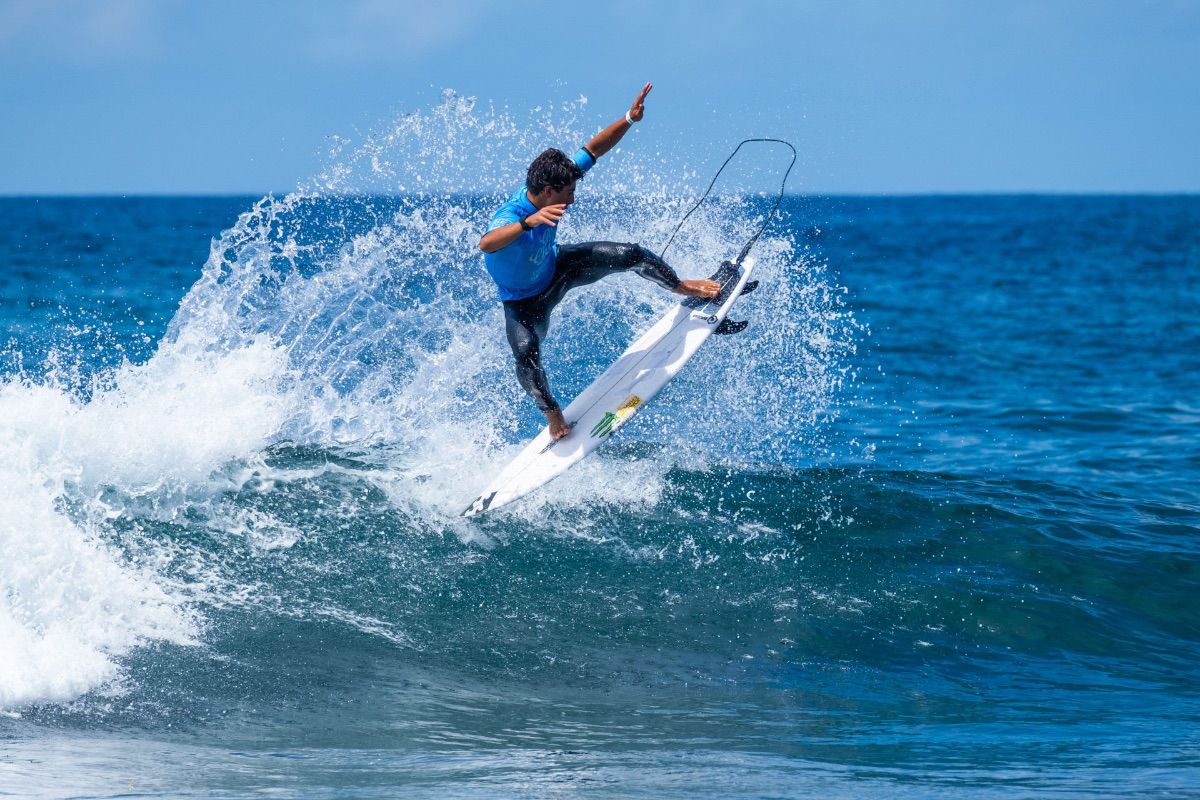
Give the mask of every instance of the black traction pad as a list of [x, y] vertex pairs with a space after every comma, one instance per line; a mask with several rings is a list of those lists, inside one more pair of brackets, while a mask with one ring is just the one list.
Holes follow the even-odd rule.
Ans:
[[721, 284], [721, 289], [716, 298], [710, 299], [691, 297], [683, 301], [683, 305], [689, 308], [698, 308], [710, 304], [718, 307], [726, 301], [741, 275], [741, 270], [730, 261], [725, 261], [709, 279]]

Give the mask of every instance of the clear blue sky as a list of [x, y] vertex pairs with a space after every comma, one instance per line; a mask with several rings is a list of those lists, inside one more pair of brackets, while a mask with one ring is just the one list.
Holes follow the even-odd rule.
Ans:
[[640, 144], [662, 147], [682, 139], [721, 156], [744, 135], [791, 137], [802, 150], [795, 190], [810, 192], [1081, 191], [1200, 191], [1200, 0], [992, 2], [683, 2], [501, 3], [476, 0], [301, 2], [142, 0], [0, 0], [0, 193], [260, 193], [288, 189], [318, 169], [330, 136], [376, 128], [398, 113], [430, 106], [445, 88], [519, 109], [586, 94], [597, 123], [619, 116], [643, 81], [655, 83]]

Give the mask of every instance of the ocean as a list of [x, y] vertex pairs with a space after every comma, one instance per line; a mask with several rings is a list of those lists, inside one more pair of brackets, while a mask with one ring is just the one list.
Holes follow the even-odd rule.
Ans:
[[[751, 322], [744, 334], [716, 338], [596, 456], [526, 500], [470, 521], [456, 515], [539, 427], [540, 417], [515, 382], [500, 310], [476, 245], [489, 213], [534, 145], [490, 113], [449, 104], [330, 154], [330, 169], [279, 197], [0, 198], [0, 795], [16, 797], [880, 797], [1200, 797], [1200, 196], [789, 197], [755, 250], [762, 286], [734, 311]], [[558, 309], [543, 357], [559, 398], [571, 398], [674, 300], [646, 281], [623, 275], [575, 292]], [[657, 250], [699, 191], [646, 166], [653, 158], [631, 147], [587, 176], [559, 240], [630, 239]], [[774, 200], [732, 179], [690, 222], [666, 257], [684, 277], [704, 277], [739, 249]], [[482, 138], [503, 154], [483, 191], [464, 191]], [[538, 134], [561, 142], [569, 123]]]

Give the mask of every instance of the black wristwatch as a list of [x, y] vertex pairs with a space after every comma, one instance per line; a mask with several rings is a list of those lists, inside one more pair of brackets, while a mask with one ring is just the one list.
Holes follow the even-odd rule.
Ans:
[[532, 231], [534, 226], [529, 225], [526, 217], [519, 220], [520, 225], [524, 231]]

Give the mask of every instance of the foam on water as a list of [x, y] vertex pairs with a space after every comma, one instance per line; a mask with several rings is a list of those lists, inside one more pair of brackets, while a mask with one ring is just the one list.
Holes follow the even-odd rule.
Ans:
[[86, 528], [74, 524], [56, 508], [56, 491], [37, 479], [38, 471], [29, 458], [0, 467], [0, 547], [5, 557], [0, 563], [0, 650], [0, 710], [37, 702], [67, 700], [115, 676], [114, 658], [143, 640], [162, 639], [183, 643], [190, 640], [192, 627], [172, 596], [143, 571], [124, 562]]
[[[439, 106], [403, 117], [360, 143], [337, 139], [326, 171], [284, 198], [265, 197], [213, 242], [209, 259], [149, 362], [119, 367], [92, 386], [78, 387], [59, 374], [40, 384], [15, 379], [0, 387], [0, 537], [7, 557], [0, 567], [0, 647], [18, 655], [0, 671], [0, 708], [61, 701], [106, 684], [129, 649], [152, 640], [186, 645], [202, 637], [204, 607], [248, 594], [223, 580], [220, 556], [185, 570], [167, 566], [179, 544], [147, 531], [146, 521], [215, 527], [267, 551], [286, 550], [306, 532], [221, 497], [251, 479], [263, 487], [279, 477], [261, 456], [269, 447], [292, 446], [353, 455], [364, 465], [355, 477], [383, 490], [395, 508], [451, 528], [465, 541], [481, 541], [476, 530], [453, 517], [543, 422], [514, 381], [500, 310], [476, 246], [493, 205], [519, 183], [529, 157], [547, 146], [574, 147], [604, 120], [587, 119], [585, 98], [520, 119], [449, 93]], [[840, 365], [851, 350], [854, 324], [822, 270], [791, 237], [767, 235], [754, 250], [762, 283], [754, 307], [773, 311], [755, 318], [735, 351], [717, 342], [624, 434], [653, 445], [641, 454], [605, 453], [558, 480], [551, 495], [535, 496], [505, 512], [533, 523], [551, 511], [603, 501], [636, 509], [661, 503], [667, 472], [678, 465], [699, 470], [713, 458], [795, 462], [811, 444], [846, 375]], [[557, 393], [565, 400], [580, 390], [675, 299], [633, 277], [602, 282], [564, 301], [544, 353]], [[562, 240], [635, 239], [657, 249], [698, 193], [655, 174], [650, 159], [615, 152], [593, 173], [562, 228]], [[762, 220], [763, 203], [731, 192], [708, 203], [694, 217], [668, 258], [684, 277], [703, 277], [735, 252]]]
[[[116, 658], [150, 639], [188, 645], [198, 633], [198, 621], [186, 606], [188, 587], [159, 573], [157, 562], [164, 553], [151, 540], [143, 542], [136, 528], [117, 534], [112, 521], [127, 520], [123, 506], [149, 496], [160, 503], [173, 497], [208, 493], [206, 486], [229, 460], [264, 446], [286, 417], [287, 400], [271, 392], [283, 360], [280, 352], [264, 341], [222, 355], [168, 345], [144, 366], [125, 365], [85, 403], [62, 387], [10, 381], [0, 386], [0, 552], [0, 650], [0, 708], [69, 699], [115, 676]], [[136, 559], [123, 551], [138, 548]]]

